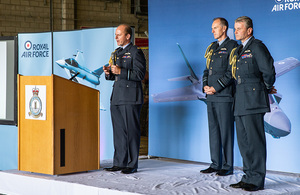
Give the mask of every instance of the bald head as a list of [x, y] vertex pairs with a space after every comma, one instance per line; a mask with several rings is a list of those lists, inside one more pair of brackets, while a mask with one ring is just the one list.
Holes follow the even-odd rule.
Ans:
[[115, 38], [117, 42], [118, 47], [119, 46], [124, 46], [131, 42], [132, 31], [130, 26], [126, 24], [122, 24], [118, 26], [115, 33]]

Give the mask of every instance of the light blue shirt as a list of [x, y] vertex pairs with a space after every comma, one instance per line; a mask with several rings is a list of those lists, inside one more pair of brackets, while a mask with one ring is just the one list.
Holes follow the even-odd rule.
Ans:
[[248, 42], [253, 36], [249, 37], [246, 41], [242, 43], [243, 47], [245, 47]]
[[121, 47], [124, 49], [132, 42], [130, 42], [124, 46]]
[[226, 38], [219, 42], [218, 40], [219, 47], [228, 37], [226, 37]]

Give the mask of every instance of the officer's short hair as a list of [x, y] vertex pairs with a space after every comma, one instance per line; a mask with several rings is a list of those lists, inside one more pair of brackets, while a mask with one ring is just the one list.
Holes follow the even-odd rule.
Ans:
[[122, 24], [118, 26], [124, 26], [125, 35], [130, 34], [131, 39], [132, 37], [132, 30], [130, 26], [126, 24]]
[[[253, 24], [252, 19], [246, 16], [240, 16], [242, 17], [238, 17], [235, 21], [235, 23], [240, 22], [244, 22], [245, 24], [245, 26], [248, 30], [248, 28], [252, 28], [253, 30]], [[252, 29], [252, 33], [253, 35], [253, 31]]]
[[222, 26], [226, 26], [226, 33], [228, 29], [228, 22], [225, 18], [219, 17], [216, 18], [215, 19], [214, 17], [213, 22], [217, 20], [220, 20], [220, 22]]

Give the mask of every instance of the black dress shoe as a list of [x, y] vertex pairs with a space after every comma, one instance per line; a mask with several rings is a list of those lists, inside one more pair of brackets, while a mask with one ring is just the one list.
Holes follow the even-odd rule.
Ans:
[[239, 182], [235, 184], [230, 184], [229, 186], [233, 188], [242, 188], [247, 185], [248, 185], [248, 184], [242, 181]]
[[125, 169], [124, 167], [112, 166], [114, 167], [108, 167], [103, 169], [106, 171], [113, 171], [111, 172], [115, 171], [119, 171]]
[[122, 170], [121, 173], [126, 174], [131, 174], [137, 172], [137, 168], [126, 168]]
[[218, 170], [210, 167], [206, 169], [199, 171], [202, 173], [211, 173], [219, 171]]
[[226, 170], [222, 169], [218, 171], [217, 171], [216, 175], [221, 176], [226, 176], [234, 174], [232, 173], [234, 172], [230, 170]]
[[262, 190], [265, 188], [257, 186], [253, 184], [248, 184], [246, 183], [242, 188], [243, 190], [248, 191], [255, 191]]

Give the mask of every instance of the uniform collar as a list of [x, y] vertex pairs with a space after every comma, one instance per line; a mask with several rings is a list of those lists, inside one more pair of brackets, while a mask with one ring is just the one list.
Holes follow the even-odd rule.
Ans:
[[218, 40], [217, 42], [219, 45], [220, 46], [226, 41], [228, 41], [226, 40], [230, 38], [226, 37], [226, 38], [219, 42]]
[[249, 37], [246, 41], [245, 40], [242, 44], [244, 48], [253, 36]]
[[241, 53], [240, 51], [239, 55], [240, 57], [252, 42], [255, 38], [253, 37], [255, 36], [252, 36], [248, 38], [245, 42], [240, 45], [239, 46], [237, 49], [237, 53], [238, 51], [242, 47]]
[[132, 43], [130, 42], [124, 46], [122, 46], [122, 48], [123, 50]]
[[131, 41], [130, 43], [126, 45], [123, 47], [121, 47], [117, 48], [117, 55], [120, 56], [118, 55], [123, 55], [125, 53], [131, 48], [132, 44]]

